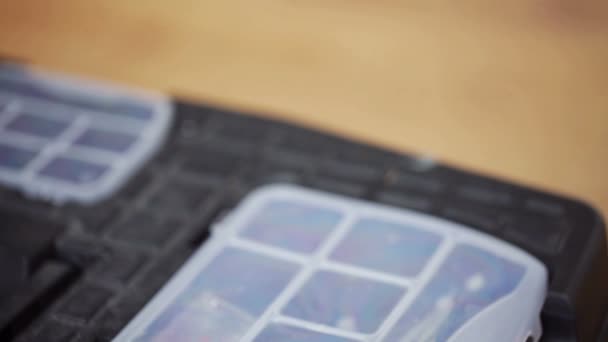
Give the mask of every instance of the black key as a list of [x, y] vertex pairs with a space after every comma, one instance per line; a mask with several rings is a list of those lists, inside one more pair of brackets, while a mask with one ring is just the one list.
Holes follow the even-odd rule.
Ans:
[[143, 191], [148, 187], [153, 180], [153, 176], [149, 173], [143, 173], [135, 176], [122, 190], [120, 194], [126, 198], [131, 199], [136, 197]]
[[111, 281], [116, 281], [120, 283], [127, 283], [137, 272], [145, 262], [144, 256], [131, 250], [119, 249], [117, 248], [112, 251], [110, 256], [106, 257], [92, 268], [91, 273], [95, 275], [95, 277]]
[[555, 201], [549, 199], [535, 198], [530, 198], [525, 201], [525, 209], [538, 213], [554, 217], [558, 220], [564, 213], [564, 209], [562, 205]]
[[110, 306], [100, 315], [100, 319], [95, 323], [95, 333], [97, 341], [111, 341], [122, 329], [137, 313], [147, 302], [148, 300], [139, 295], [127, 293], [122, 300], [115, 304]]
[[332, 147], [326, 143], [330, 140], [327, 136], [313, 134], [295, 134], [287, 133], [277, 145], [278, 150], [287, 154], [294, 154], [309, 158], [320, 158], [326, 156], [331, 152], [328, 149]]
[[75, 336], [76, 331], [75, 327], [64, 324], [53, 320], [49, 320], [42, 323], [40, 328], [35, 332], [31, 338], [32, 341], [59, 342], [64, 342], [68, 341]]
[[374, 166], [380, 168], [394, 163], [397, 159], [394, 153], [369, 146], [359, 145], [355, 145], [342, 141], [338, 145], [337, 151], [332, 154], [331, 159], [350, 164], [350, 163], [364, 165]]
[[370, 183], [378, 180], [382, 177], [382, 172], [381, 168], [359, 163], [339, 161], [337, 160], [327, 160], [323, 165], [320, 172], [323, 175], [328, 175], [328, 176], [355, 182]]
[[149, 208], [165, 215], [183, 216], [190, 215], [198, 210], [211, 192], [209, 188], [193, 183], [177, 180], [173, 180], [168, 182], [155, 192], [148, 201]]
[[301, 177], [301, 173], [285, 169], [269, 167], [261, 165], [246, 169], [240, 174], [239, 180], [248, 184], [258, 185], [262, 184], [279, 182], [288, 183], [296, 183]]
[[502, 228], [503, 228], [506, 223], [504, 215], [485, 207], [478, 207], [471, 205], [466, 205], [454, 204], [443, 209], [441, 213], [445, 218], [465, 225], [470, 227], [487, 231], [497, 231]]
[[112, 292], [104, 288], [93, 285], [83, 285], [74, 291], [58, 310], [58, 314], [59, 314], [86, 322], [90, 320], [95, 314], [101, 310], [103, 305], [110, 299]]
[[179, 223], [169, 219], [160, 219], [153, 216], [149, 213], [143, 212], [135, 213], [119, 224], [112, 231], [111, 236], [127, 241], [138, 244], [145, 244], [160, 247], [169, 241], [179, 230]]
[[80, 236], [71, 236], [60, 240], [56, 244], [56, 250], [58, 255], [67, 262], [80, 268], [86, 268], [105, 258], [110, 253], [109, 248], [104, 245], [101, 241]]
[[209, 149], [197, 149], [198, 153], [197, 154], [191, 153], [184, 155], [185, 161], [183, 164], [184, 170], [198, 174], [209, 175], [221, 178], [227, 177], [234, 174], [237, 172], [241, 163], [239, 157], [228, 153], [221, 153], [221, 152]]
[[205, 136], [204, 129], [207, 124], [207, 118], [199, 113], [192, 113], [192, 115], [187, 115], [190, 113], [184, 113], [182, 120], [179, 121], [175, 130], [177, 137], [184, 142], [188, 142], [200, 140]]
[[444, 186], [442, 182], [432, 177], [423, 174], [419, 174], [400, 172], [397, 171], [394, 176], [391, 180], [388, 185], [405, 191], [414, 191], [421, 192], [429, 194], [437, 194], [442, 190]]
[[302, 177], [302, 176], [310, 171], [311, 167], [310, 163], [298, 159], [280, 158], [270, 155], [266, 155], [263, 161], [246, 166], [240, 174], [238, 179], [255, 184], [276, 183], [276, 182], [287, 183], [297, 183]]
[[316, 159], [305, 159], [298, 155], [278, 154], [271, 153], [274, 151], [268, 151], [263, 157], [257, 166], [261, 172], [267, 171], [272, 172], [278, 171], [282, 172], [299, 173], [304, 173], [309, 172], [320, 161]]
[[171, 252], [164, 256], [153, 266], [148, 270], [144, 276], [137, 281], [137, 287], [140, 291], [140, 294], [146, 297], [152, 297], [169, 279], [181, 266], [191, 254], [192, 250], [187, 250], [182, 248]]
[[507, 192], [497, 188], [489, 185], [485, 186], [470, 185], [466, 185], [458, 188], [457, 192], [459, 196], [465, 199], [482, 203], [488, 205], [506, 206], [512, 203], [513, 200], [511, 195]]
[[506, 227], [506, 237], [519, 244], [529, 247], [532, 251], [545, 254], [552, 255], [559, 253], [570, 232], [568, 225], [564, 220], [548, 219], [545, 215], [517, 213], [513, 215], [509, 216]]
[[254, 119], [242, 117], [237, 119], [231, 120], [223, 120], [213, 124], [217, 124], [216, 134], [231, 139], [247, 141], [253, 143], [260, 143], [265, 139], [268, 133], [268, 126], [261, 124]]
[[113, 204], [102, 204], [94, 207], [77, 210], [76, 213], [77, 219], [82, 225], [85, 230], [92, 233], [99, 233], [105, 230], [113, 219], [119, 215], [120, 208]]

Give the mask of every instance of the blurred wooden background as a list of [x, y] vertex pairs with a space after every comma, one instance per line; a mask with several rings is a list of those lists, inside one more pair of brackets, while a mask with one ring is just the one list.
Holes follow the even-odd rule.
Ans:
[[0, 2], [0, 54], [16, 55], [46, 67], [156, 89], [239, 108], [267, 111], [284, 118], [400, 150], [429, 154], [458, 165], [589, 200], [608, 215], [608, 1], [602, 0], [403, 0], [258, 0], [192, 1], [60, 0], [22, 0]]

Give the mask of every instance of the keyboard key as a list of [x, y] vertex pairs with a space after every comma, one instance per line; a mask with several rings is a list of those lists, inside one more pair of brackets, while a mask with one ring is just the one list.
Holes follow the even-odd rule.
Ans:
[[42, 327], [35, 333], [33, 340], [36, 340], [48, 342], [63, 342], [68, 341], [75, 335], [76, 331], [75, 327], [66, 325], [58, 322], [49, 320], [42, 323]]
[[22, 113], [13, 119], [12, 121], [7, 124], [6, 129], [8, 130], [44, 138], [56, 138], [69, 127], [70, 123], [66, 121], [62, 121], [58, 120], [30, 114]]
[[354, 145], [346, 141], [339, 141], [335, 152], [331, 155], [332, 160], [337, 160], [349, 164], [354, 163], [352, 164], [366, 165], [380, 171], [384, 166], [392, 164], [398, 160], [395, 154], [369, 145]]
[[72, 183], [78, 185], [92, 183], [102, 178], [104, 174], [110, 170], [110, 167], [107, 165], [89, 162], [66, 157], [58, 157], [53, 159], [45, 166], [41, 169], [40, 174], [46, 177], [53, 178], [57, 180]]
[[443, 189], [444, 185], [438, 180], [433, 177], [427, 176], [423, 174], [417, 174], [402, 172], [397, 172], [394, 180], [392, 180], [390, 185], [402, 190], [409, 191], [413, 191], [426, 193], [431, 194], [435, 194], [439, 192]]
[[465, 205], [457, 204], [444, 208], [442, 211], [442, 215], [446, 218], [453, 221], [464, 224], [471, 227], [488, 231], [496, 231], [502, 228], [505, 224], [505, 214], [490, 208], [471, 205]]
[[73, 265], [83, 268], [87, 268], [101, 260], [107, 257], [110, 252], [108, 247], [103, 243], [98, 240], [82, 236], [71, 236], [59, 239], [55, 244], [55, 249], [59, 257]]
[[506, 221], [505, 236], [510, 239], [518, 243], [531, 248], [536, 252], [552, 255], [556, 254], [560, 251], [570, 232], [570, 228], [564, 220], [548, 218], [540, 214], [533, 214], [517, 213], [508, 217]]
[[487, 251], [473, 246], [460, 244], [456, 246], [436, 273], [431, 281], [397, 322], [385, 340], [390, 341], [417, 341], [424, 340], [423, 336], [428, 337], [428, 329], [435, 330], [434, 341], [447, 341], [457, 330], [482, 311], [510, 293], [517, 287], [525, 272], [524, 267], [497, 256]]
[[230, 120], [224, 119], [219, 122], [213, 123], [218, 125], [217, 130], [218, 135], [233, 139], [246, 141], [252, 143], [260, 143], [265, 139], [268, 129], [268, 125], [264, 125], [252, 118], [243, 117], [238, 119]]
[[312, 165], [311, 161], [301, 159], [297, 158], [282, 158], [281, 156], [277, 156], [270, 153], [268, 153], [263, 156], [262, 162], [257, 165], [257, 166], [265, 171], [269, 172], [274, 171], [278, 171], [296, 173], [305, 173], [311, 170]]
[[375, 281], [343, 274], [323, 271], [316, 272], [284, 308], [282, 314], [296, 318], [330, 326], [344, 330], [371, 334], [375, 332], [393, 309], [404, 294], [405, 290], [395, 286]]
[[152, 195], [148, 200], [148, 204], [149, 208], [162, 214], [178, 216], [190, 215], [198, 210], [211, 193], [211, 189], [197, 184], [176, 180], [171, 180], [165, 184]]
[[315, 159], [321, 158], [326, 156], [331, 152], [327, 149], [334, 146], [330, 143], [333, 139], [325, 135], [309, 132], [302, 134], [302, 132], [284, 132], [283, 138], [275, 147], [279, 153], [289, 155], [294, 155], [302, 158]]
[[307, 143], [304, 138], [290, 136], [286, 136], [278, 147], [281, 151], [285, 151], [289, 154], [293, 153], [294, 154], [302, 156], [311, 156], [321, 151], [320, 146], [315, 144]]
[[95, 328], [96, 342], [107, 341], [111, 341], [120, 331], [148, 301], [136, 294], [127, 293], [122, 300], [115, 304], [110, 305], [100, 316], [100, 319], [96, 321]]
[[137, 139], [135, 135], [118, 132], [106, 131], [106, 130], [90, 128], [81, 134], [74, 142], [75, 145], [82, 146], [104, 150], [117, 153], [123, 153], [127, 152]]
[[466, 185], [468, 186], [463, 186], [458, 189], [458, 193], [462, 198], [470, 200], [475, 201], [488, 205], [493, 205], [506, 206], [510, 204], [513, 200], [511, 195], [507, 192], [496, 188], [491, 185], [480, 186], [476, 185]]
[[97, 234], [105, 230], [113, 219], [120, 216], [120, 209], [117, 205], [106, 203], [105, 205], [101, 205], [90, 207], [78, 207], [75, 214], [77, 219], [86, 231]]
[[265, 204], [251, 219], [242, 232], [242, 236], [256, 241], [297, 252], [306, 253], [313, 253], [339, 223], [342, 216], [339, 212], [327, 209], [294, 202], [280, 201], [276, 200]]
[[205, 128], [207, 125], [208, 118], [200, 113], [191, 113], [186, 110], [179, 109], [182, 119], [177, 121], [175, 130], [176, 136], [180, 141], [185, 142], [193, 142], [203, 140], [206, 134]]
[[24, 168], [30, 161], [34, 159], [37, 154], [37, 152], [6, 144], [0, 142], [0, 168], [9, 169], [12, 171], [18, 171]]
[[224, 250], [210, 262], [180, 294], [177, 299], [160, 313], [138, 339], [144, 341], [159, 340], [200, 341], [206, 340], [215, 341], [239, 341], [256, 319], [283, 290], [298, 271], [298, 266], [292, 263], [233, 248], [229, 248]]
[[172, 239], [170, 238], [179, 232], [180, 224], [174, 221], [158, 219], [154, 217], [149, 213], [142, 212], [134, 214], [122, 223], [118, 224], [111, 234], [114, 237], [137, 244], [145, 244], [160, 247]]
[[306, 171], [293, 168], [287, 166], [277, 165], [268, 163], [261, 163], [244, 169], [238, 176], [241, 184], [250, 189], [249, 191], [253, 190], [258, 187], [268, 184], [284, 183], [291, 184], [298, 184], [303, 178]]
[[362, 219], [354, 224], [350, 231], [332, 252], [331, 259], [341, 262], [399, 276], [413, 277], [418, 275], [438, 248], [441, 238], [434, 233], [418, 229], [408, 225], [373, 219]]
[[123, 187], [121, 191], [120, 190], [120, 195], [125, 197], [128, 199], [132, 199], [137, 197], [141, 192], [145, 191], [154, 180], [154, 176], [149, 173], [144, 172], [136, 175], [125, 185]]
[[131, 251], [119, 249], [116, 248], [105, 258], [96, 265], [92, 270], [92, 272], [96, 277], [112, 281], [116, 281], [120, 283], [127, 283], [136, 273], [140, 269], [144, 262], [144, 257], [137, 253]]
[[360, 163], [349, 162], [334, 160], [327, 160], [323, 165], [321, 172], [321, 174], [327, 175], [333, 177], [350, 181], [357, 183], [357, 182], [368, 183], [380, 180], [382, 174], [381, 169]]
[[239, 175], [244, 181], [250, 182], [255, 184], [278, 183], [286, 182], [290, 183], [294, 183], [301, 179], [303, 175], [308, 173], [311, 169], [312, 165], [309, 161], [295, 158], [283, 158], [279, 156], [268, 153], [266, 153], [259, 162], [245, 164], [243, 170]]
[[548, 199], [538, 198], [530, 198], [525, 201], [525, 209], [538, 213], [544, 214], [548, 216], [556, 217], [556, 218], [564, 214], [564, 209], [562, 205], [556, 201]]
[[70, 295], [70, 297], [58, 308], [58, 313], [69, 317], [81, 320], [86, 322], [93, 318], [93, 317], [111, 297], [112, 292], [106, 289], [92, 285], [83, 285]]
[[183, 165], [185, 170], [199, 174], [208, 175], [223, 178], [235, 174], [239, 169], [241, 163], [238, 156], [228, 153], [199, 147], [195, 149], [180, 149], [184, 155], [185, 161]]
[[191, 254], [191, 250], [180, 248], [172, 251], [170, 253], [166, 254], [160, 258], [156, 258], [156, 263], [148, 270], [144, 276], [137, 281], [136, 287], [141, 295], [145, 297], [152, 297], [169, 279], [182, 265]]
[[272, 324], [264, 328], [258, 336], [254, 340], [254, 342], [265, 342], [286, 341], [309, 342], [349, 342], [354, 340], [342, 337], [321, 333], [292, 326], [277, 324]]

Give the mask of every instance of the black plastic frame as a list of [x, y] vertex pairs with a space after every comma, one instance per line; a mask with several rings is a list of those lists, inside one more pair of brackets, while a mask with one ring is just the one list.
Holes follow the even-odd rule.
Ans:
[[[585, 203], [535, 189], [480, 175], [413, 156], [370, 146], [291, 124], [176, 99], [174, 127], [165, 148], [121, 192], [109, 200], [91, 207], [74, 206], [54, 207], [42, 202], [33, 201], [9, 190], [0, 189], [0, 207], [20, 215], [41, 217], [41, 213], [66, 226], [65, 232], [46, 255], [48, 260], [29, 270], [28, 283], [48, 281], [42, 273], [48, 264], [59, 265], [66, 276], [59, 276], [62, 286], [59, 291], [55, 285], [40, 301], [0, 302], [0, 312], [17, 311], [19, 323], [0, 327], [0, 339], [27, 341], [52, 340], [49, 335], [63, 341], [104, 341], [112, 338], [206, 239], [210, 225], [251, 190], [264, 183], [288, 182], [416, 210], [465, 224], [519, 246], [543, 261], [550, 273], [549, 293], [543, 310], [542, 319], [545, 331], [541, 342], [604, 342], [608, 333], [608, 262], [605, 227], [600, 215]], [[141, 212], [157, 217], [159, 222], [170, 223], [178, 227], [169, 240], [145, 244], [120, 233], [124, 222]], [[77, 317], [81, 311], [70, 307], [77, 296], [93, 289], [99, 301], [98, 308], [86, 311], [87, 317]], [[175, 199], [185, 198], [194, 203], [190, 211], [176, 210], [161, 199], [175, 194], [176, 187], [181, 187]], [[115, 274], [120, 264], [117, 260], [142, 260], [132, 272]], [[16, 294], [17, 298], [29, 298], [28, 286], [23, 286]]]

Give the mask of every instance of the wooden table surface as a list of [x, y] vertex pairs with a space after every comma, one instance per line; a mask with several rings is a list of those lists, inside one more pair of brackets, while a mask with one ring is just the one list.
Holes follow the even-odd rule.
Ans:
[[407, 0], [307, 0], [143, 1], [21, 0], [0, 2], [0, 53], [20, 57], [42, 66], [155, 89], [238, 108], [266, 111], [286, 119], [401, 150], [428, 154], [457, 165], [578, 197], [592, 203], [608, 216], [608, 0], [576, 0]]

